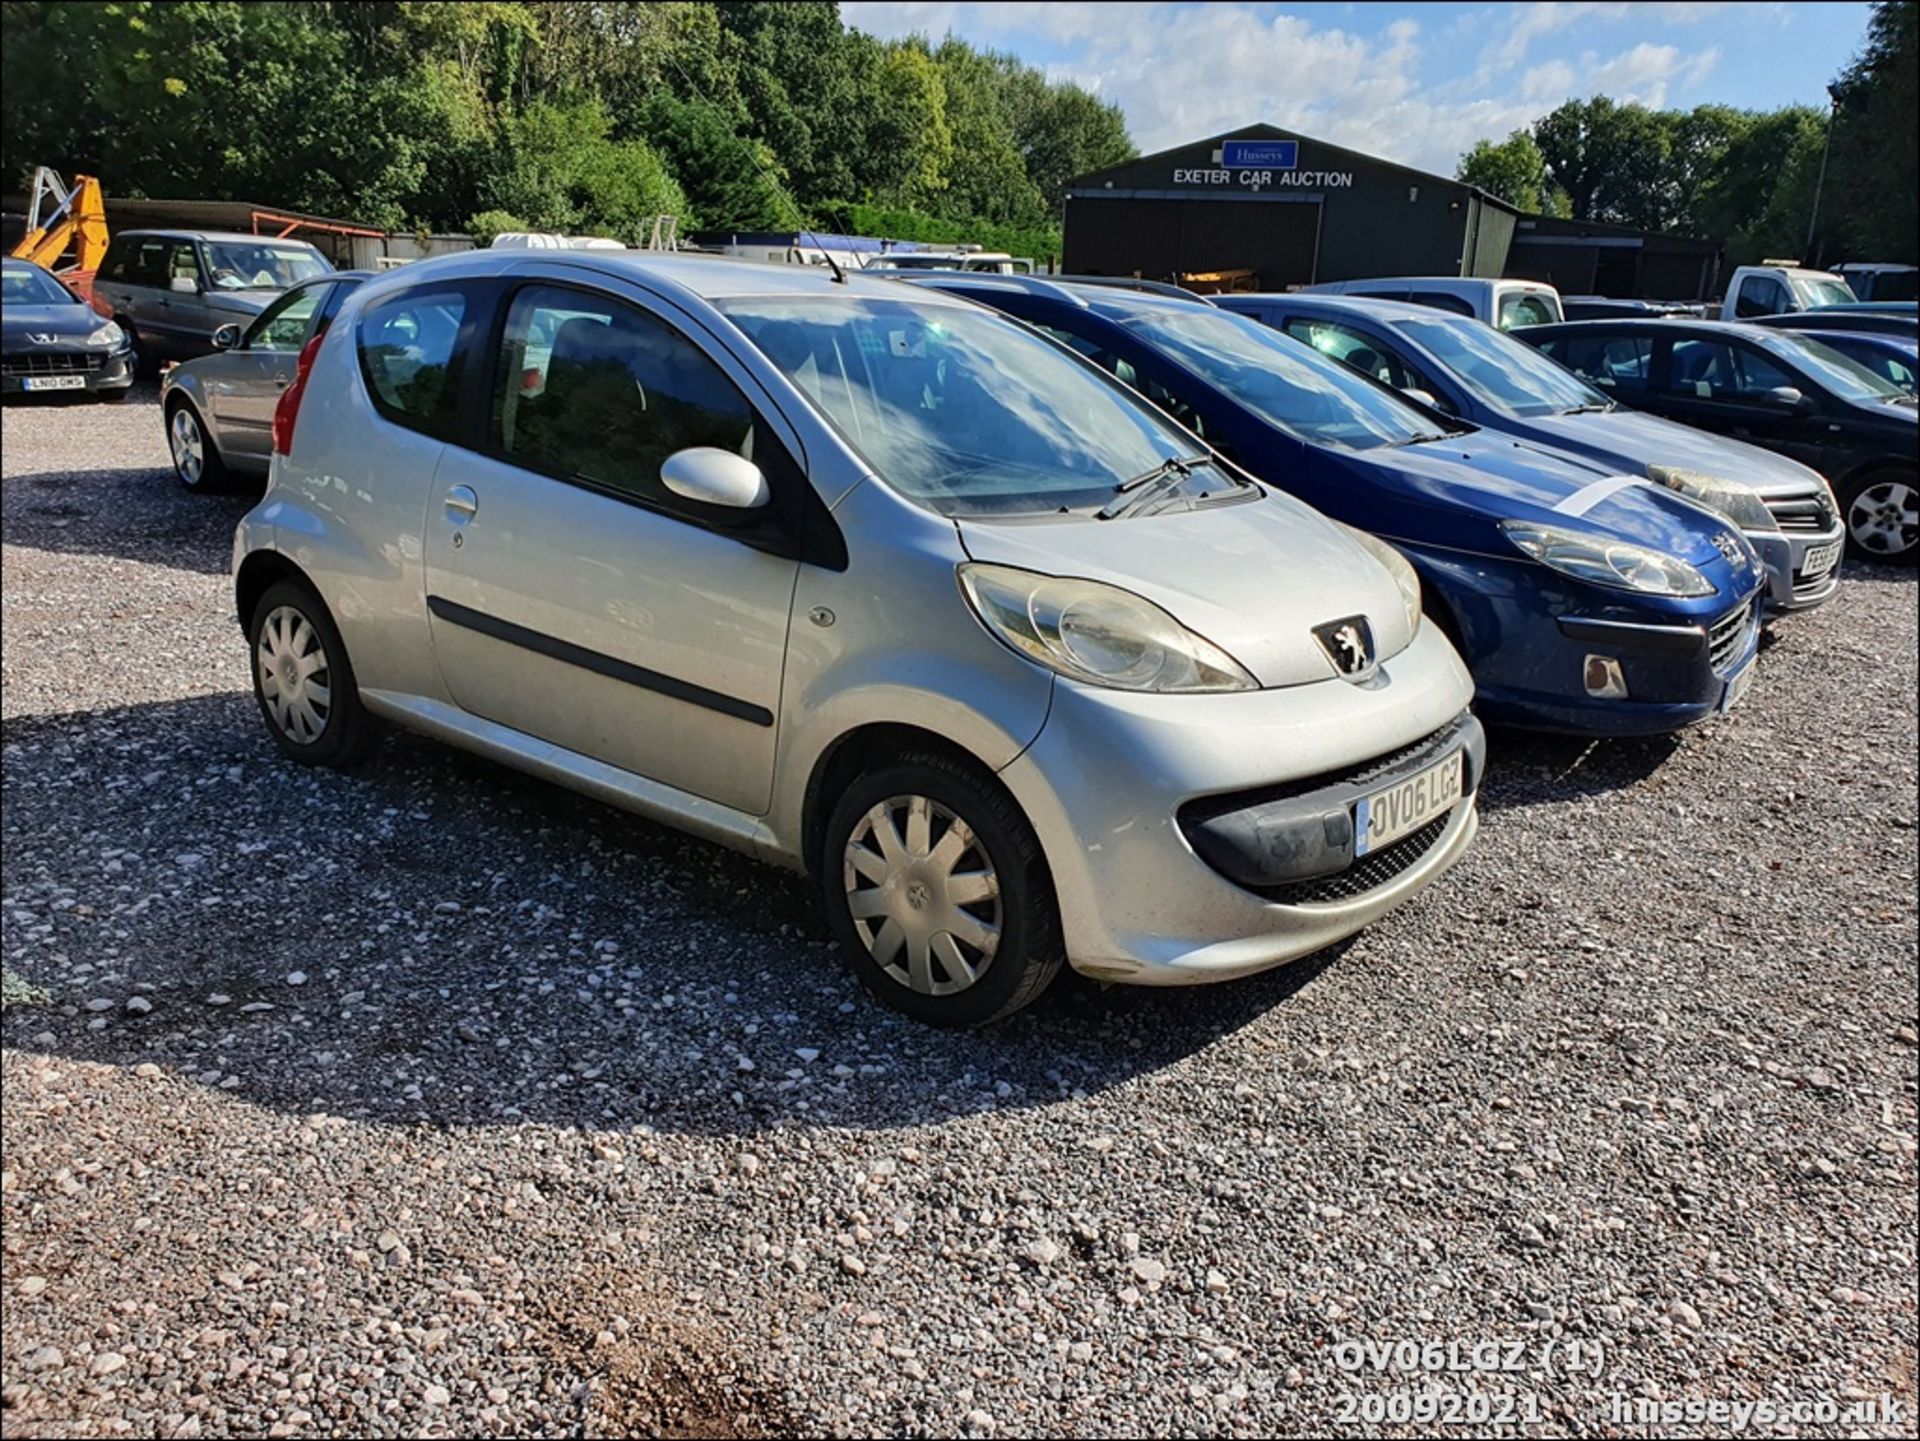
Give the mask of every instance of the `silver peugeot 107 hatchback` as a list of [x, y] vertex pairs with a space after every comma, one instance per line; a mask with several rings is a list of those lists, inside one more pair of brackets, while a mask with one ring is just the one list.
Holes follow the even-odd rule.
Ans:
[[1417, 581], [1396, 552], [1248, 479], [1107, 374], [1038, 334], [964, 301], [872, 277], [696, 257], [492, 252], [427, 261], [363, 284], [313, 341], [273, 418], [270, 484], [235, 536], [234, 573], [261, 713], [283, 753], [300, 762], [345, 766], [364, 754], [379, 719], [425, 733], [817, 878], [830, 924], [866, 985], [893, 1006], [934, 1023], [980, 1024], [1027, 1004], [1066, 962], [1101, 980], [1168, 985], [1244, 975], [1324, 947], [1411, 898], [1471, 843], [1484, 750], [1466, 670], [1437, 628], [1422, 625]]

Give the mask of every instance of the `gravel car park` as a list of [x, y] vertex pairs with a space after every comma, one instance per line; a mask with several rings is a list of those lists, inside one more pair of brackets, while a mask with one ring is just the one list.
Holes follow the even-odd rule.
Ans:
[[[192, 495], [175, 483], [152, 386], [117, 407], [9, 407], [4, 414], [3, 718], [4, 1263], [0, 1388], [8, 1436], [260, 1434], [1324, 1434], [1356, 1399], [1434, 1387], [1537, 1407], [1536, 1433], [1620, 1433], [1616, 1399], [1900, 1399], [1907, 1417], [1852, 1434], [1912, 1435], [1916, 1356], [1916, 578], [1911, 568], [1850, 565], [1833, 602], [1772, 634], [1742, 707], [1682, 737], [1598, 744], [1494, 733], [1478, 844], [1437, 887], [1338, 950], [1240, 983], [1172, 993], [1066, 984], [995, 1030], [941, 1033], [866, 1004], [798, 879], [430, 742], [395, 736], [353, 777], [290, 768], [261, 729], [234, 623], [227, 552], [250, 495]], [[1518, 1371], [1432, 1376], [1346, 1368], [1347, 1342], [1517, 1343]], [[1551, 1367], [1548, 1342], [1591, 1344], [1592, 1375]]]

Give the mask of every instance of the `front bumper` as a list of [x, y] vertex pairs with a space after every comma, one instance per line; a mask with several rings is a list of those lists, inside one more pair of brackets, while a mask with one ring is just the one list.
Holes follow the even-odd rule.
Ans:
[[[1839, 589], [1840, 557], [1844, 550], [1845, 531], [1836, 514], [1829, 529], [1743, 533], [1761, 557], [1766, 575], [1765, 609], [1770, 616], [1810, 610], [1824, 603]], [[1809, 567], [1809, 558], [1832, 557], [1831, 562]]]
[[[1242, 807], [1249, 792], [1294, 789], [1291, 783], [1310, 782], [1306, 807], [1316, 819], [1340, 810], [1339, 784], [1371, 764], [1455, 726], [1447, 743], [1464, 750], [1477, 739], [1478, 727], [1461, 714], [1471, 696], [1471, 679], [1438, 629], [1430, 626], [1380, 670], [1386, 682], [1372, 690], [1337, 680], [1275, 690], [1195, 696], [1142, 695], [1057, 682], [1048, 719], [1033, 744], [1000, 773], [1040, 836], [1059, 900], [1069, 963], [1096, 979], [1148, 985], [1188, 984], [1233, 978], [1296, 959], [1350, 935], [1421, 891], [1465, 852], [1479, 824], [1470, 790], [1432, 824], [1352, 866], [1322, 875], [1320, 898], [1279, 901], [1225, 875], [1198, 852], [1180, 817], [1223, 797]], [[1395, 853], [1417, 841], [1421, 848], [1410, 865]], [[1476, 783], [1481, 767], [1477, 749], [1467, 765]]]
[[[53, 351], [42, 349], [0, 357], [0, 394], [65, 394], [124, 390], [134, 383], [132, 349], [124, 347], [115, 351], [87, 350]], [[74, 376], [84, 382], [78, 387], [70, 383]], [[69, 383], [58, 385], [44, 383], [63, 379]]]

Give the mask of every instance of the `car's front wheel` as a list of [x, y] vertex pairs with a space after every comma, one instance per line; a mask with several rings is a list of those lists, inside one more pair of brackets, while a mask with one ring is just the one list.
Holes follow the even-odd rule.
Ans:
[[176, 477], [187, 490], [204, 493], [218, 491], [227, 483], [228, 471], [223, 459], [191, 402], [180, 399], [170, 407], [167, 416], [167, 437]]
[[974, 1027], [1008, 1015], [1039, 997], [1064, 961], [1057, 902], [1036, 835], [1012, 798], [977, 766], [931, 750], [910, 754], [856, 777], [836, 804], [827, 825], [818, 869], [829, 922], [864, 984], [885, 1003], [925, 1022]]
[[312, 590], [298, 581], [282, 580], [270, 586], [255, 605], [248, 628], [256, 700], [274, 740], [284, 755], [302, 764], [347, 768], [363, 758], [375, 738], [374, 719], [363, 707], [343, 641], [324, 604]]
[[1862, 558], [1898, 564], [1914, 564], [1920, 553], [1920, 480], [1911, 472], [1880, 469], [1852, 479], [1845, 486], [1839, 503], [1845, 519], [1850, 550]]

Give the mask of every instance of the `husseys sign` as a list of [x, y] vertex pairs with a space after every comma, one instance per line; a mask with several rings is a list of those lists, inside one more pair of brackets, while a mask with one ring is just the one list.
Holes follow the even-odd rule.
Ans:
[[1298, 169], [1299, 142], [1292, 140], [1226, 141], [1211, 153], [1212, 165], [1204, 167], [1175, 167], [1172, 172], [1173, 185], [1234, 187], [1255, 190], [1274, 188], [1332, 189], [1353, 187], [1353, 172]]

